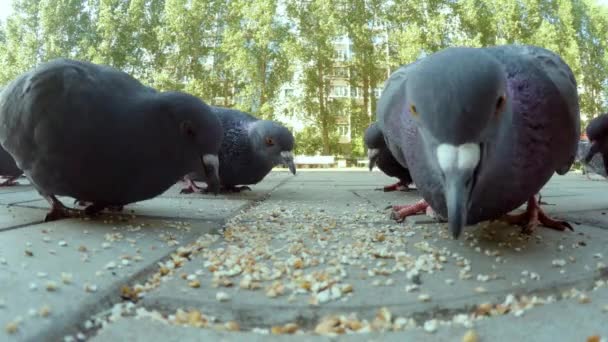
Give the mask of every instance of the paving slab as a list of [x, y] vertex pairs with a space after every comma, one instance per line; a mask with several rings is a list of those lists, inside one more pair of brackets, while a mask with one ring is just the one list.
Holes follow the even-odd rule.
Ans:
[[[1, 232], [0, 237], [0, 286], [0, 298], [4, 303], [4, 308], [0, 309], [0, 321], [4, 326], [20, 316], [23, 320], [15, 337], [20, 340], [35, 340], [41, 338], [61, 338], [62, 322], [77, 322], [82, 315], [91, 315], [104, 307], [106, 296], [115, 297], [120, 287], [132, 277], [142, 272], [180, 245], [206, 232], [211, 232], [219, 228], [219, 223], [184, 224], [178, 221], [168, 221], [137, 219], [105, 222], [72, 219], [33, 225]], [[37, 313], [45, 307], [50, 308], [50, 314], [46, 319]], [[34, 316], [30, 316], [31, 309]]]

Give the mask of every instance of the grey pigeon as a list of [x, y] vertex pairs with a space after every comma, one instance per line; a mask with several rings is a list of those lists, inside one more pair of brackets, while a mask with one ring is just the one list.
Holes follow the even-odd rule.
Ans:
[[11, 155], [3, 148], [0, 145], [0, 175], [6, 177], [4, 181], [0, 183], [0, 186], [10, 186], [17, 185], [16, 179], [20, 177], [23, 173], [21, 169], [17, 166], [15, 161]]
[[389, 177], [394, 177], [400, 179], [397, 183], [382, 187], [385, 192], [398, 190], [400, 189], [408, 191], [408, 187], [412, 182], [411, 177], [406, 165], [401, 165], [393, 156], [386, 144], [384, 136], [377, 123], [373, 122], [366, 130], [364, 134], [364, 142], [368, 150], [369, 166], [370, 171], [376, 166]]
[[68, 196], [94, 204], [86, 208], [84, 214], [93, 214], [107, 207], [119, 206], [152, 198], [162, 193], [187, 173], [196, 169], [204, 169], [210, 178], [217, 178], [218, 164], [217, 155], [223, 134], [221, 124], [208, 105], [195, 97], [181, 92], [156, 92], [125, 73], [111, 67], [67, 59], [58, 59], [42, 64], [12, 81], [0, 98], [0, 143], [13, 157], [37, 190], [52, 205], [45, 221], [83, 215], [82, 211], [65, 207], [55, 196]]
[[[223, 141], [219, 153], [219, 178], [222, 192], [237, 192], [251, 188], [245, 186], [260, 182], [276, 165], [286, 164], [295, 176], [296, 170], [293, 158], [294, 138], [290, 131], [278, 122], [266, 120], [261, 120], [249, 114], [237, 110], [219, 107], [212, 107], [214, 112], [220, 118], [224, 131]], [[206, 182], [209, 186], [208, 180], [205, 175], [199, 172], [187, 174], [184, 178], [188, 186], [183, 189], [181, 193], [206, 192], [194, 183], [195, 179]], [[237, 185], [246, 185], [241, 187]]]
[[[12, 156], [4, 149], [0, 145], [0, 176], [6, 177], [5, 181], [0, 184], [0, 186], [10, 186], [17, 185], [16, 179], [20, 177], [23, 173], [17, 166]], [[0, 95], [2, 94], [3, 88], [0, 88]]]
[[589, 149], [583, 161], [587, 164], [591, 164], [593, 158], [598, 154], [600, 155], [603, 162], [603, 175], [608, 174], [608, 113], [605, 113], [591, 120], [586, 129], [586, 134], [590, 141]]
[[608, 177], [608, 171], [605, 166], [604, 159], [600, 153], [593, 154], [592, 158], [587, 162], [585, 159], [588, 155], [591, 149], [591, 143], [586, 140], [580, 140], [578, 146], [577, 159], [582, 165], [583, 172], [587, 177], [587, 178], [591, 179], [590, 174], [597, 174], [604, 177], [604, 178]]
[[[378, 121], [393, 154], [405, 159], [419, 191], [428, 205], [441, 217], [447, 218], [449, 230], [456, 239], [465, 225], [487, 220], [503, 218], [509, 222], [525, 225], [524, 232], [530, 232], [539, 224], [559, 230], [572, 229], [568, 223], [551, 219], [540, 208], [535, 196], [556, 171], [560, 176], [568, 171], [575, 159], [580, 132], [580, 117], [576, 81], [569, 66], [555, 53], [539, 47], [523, 45], [507, 45], [484, 48], [472, 48], [460, 47], [448, 48], [400, 68], [389, 77], [378, 105]], [[415, 208], [404, 208], [394, 215], [399, 219], [423, 208], [417, 203]], [[517, 216], [504, 216], [526, 202], [527, 211]]]

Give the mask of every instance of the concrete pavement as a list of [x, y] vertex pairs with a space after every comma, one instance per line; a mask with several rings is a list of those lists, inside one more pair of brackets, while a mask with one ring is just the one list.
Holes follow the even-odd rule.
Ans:
[[608, 182], [592, 181], [577, 173], [554, 177], [542, 192], [545, 211], [573, 223], [576, 232], [557, 232], [543, 227], [531, 236], [520, 236], [518, 228], [495, 222], [469, 227], [459, 241], [451, 240], [444, 224], [434, 223], [423, 217], [415, 217], [401, 224], [389, 220], [387, 205], [413, 203], [419, 199], [415, 191], [386, 193], [374, 190], [394, 181], [378, 172], [352, 171], [303, 171], [294, 177], [285, 172], [273, 172], [250, 192], [230, 195], [179, 195], [179, 184], [158, 198], [128, 206], [124, 214], [109, 213], [93, 220], [65, 220], [42, 224], [47, 205], [28, 184], [0, 189], [0, 324], [4, 325], [0, 340], [59, 341], [63, 340], [126, 341], [219, 339], [224, 340], [325, 340], [329, 338], [364, 340], [464, 340], [513, 340], [584, 340], [595, 335], [608, 341], [608, 203]]

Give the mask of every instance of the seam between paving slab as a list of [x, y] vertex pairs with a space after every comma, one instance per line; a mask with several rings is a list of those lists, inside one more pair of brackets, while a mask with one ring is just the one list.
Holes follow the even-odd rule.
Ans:
[[[64, 316], [64, 324], [56, 329], [52, 328], [41, 332], [33, 337], [30, 341], [48, 341], [63, 340], [64, 336], [77, 333], [86, 329], [80, 329], [86, 320], [101, 314], [111, 309], [112, 306], [123, 301], [119, 295], [119, 292], [122, 286], [144, 279], [148, 277], [155, 272], [158, 263], [166, 259], [178, 249], [174, 249], [165, 255], [155, 260], [147, 266], [128, 277], [122, 282], [117, 282], [116, 285], [110, 287], [91, 300], [86, 302], [75, 312], [68, 316]], [[203, 220], [195, 219], [190, 221], [201, 222], [207, 222], [215, 224], [221, 229], [229, 219], [241, 212], [250, 210], [270, 197], [271, 193], [289, 181], [292, 177], [287, 177], [276, 185], [266, 194], [256, 199], [247, 200], [247, 203], [232, 211], [222, 219], [216, 220]], [[165, 220], [168, 218], [163, 218], [156, 216], [151, 216], [138, 215], [138, 217], [156, 220]], [[88, 337], [96, 335], [98, 329], [92, 329], [85, 332]], [[199, 237], [195, 235], [193, 239], [182, 244], [188, 244], [196, 240]], [[172, 220], [188, 221], [188, 219], [184, 219], [173, 217]]]

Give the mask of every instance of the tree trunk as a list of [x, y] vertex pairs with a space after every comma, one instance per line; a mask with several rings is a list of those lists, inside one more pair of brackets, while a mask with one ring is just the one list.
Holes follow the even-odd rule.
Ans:
[[266, 87], [266, 76], [267, 64], [267, 60], [265, 57], [262, 62], [260, 74], [261, 78], [260, 91], [259, 106], [260, 110], [264, 104], [265, 104], [267, 100]]
[[319, 80], [318, 94], [319, 106], [319, 113], [321, 124], [322, 136], [323, 150], [323, 154], [327, 156], [330, 152], [329, 131], [326, 105], [325, 100], [325, 93], [326, 83], [324, 79], [324, 68], [321, 60], [317, 61], [317, 76]]

